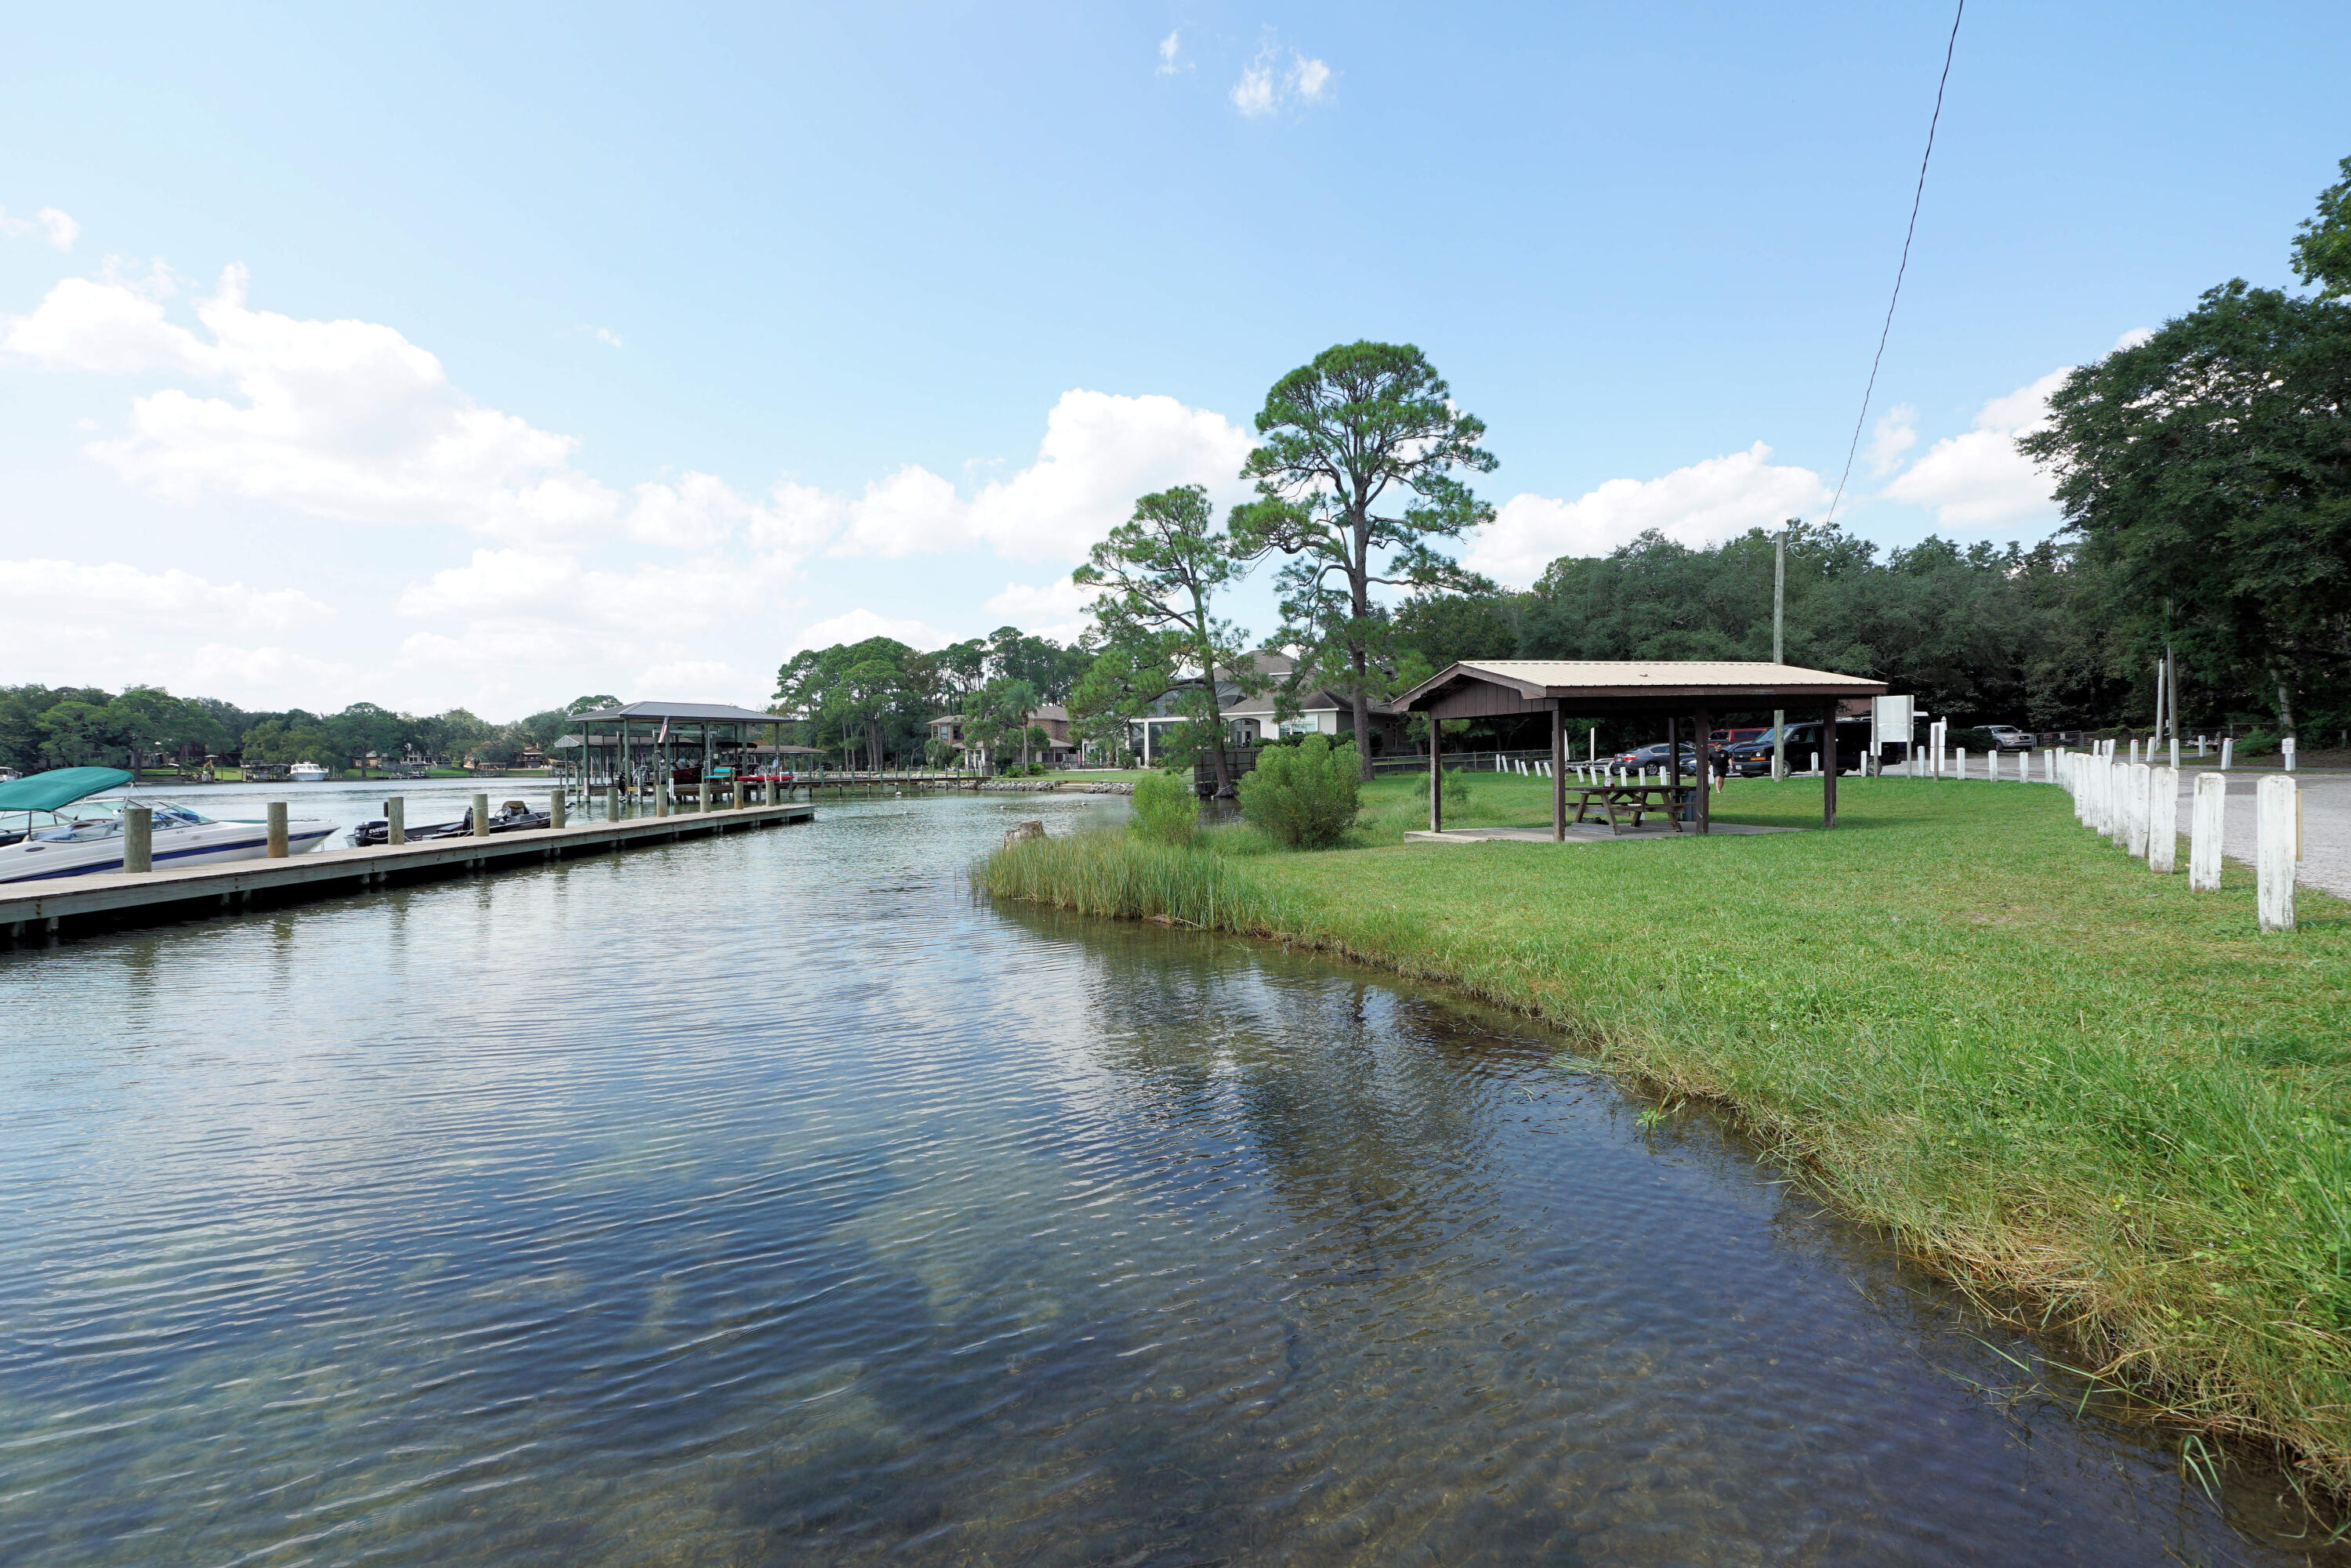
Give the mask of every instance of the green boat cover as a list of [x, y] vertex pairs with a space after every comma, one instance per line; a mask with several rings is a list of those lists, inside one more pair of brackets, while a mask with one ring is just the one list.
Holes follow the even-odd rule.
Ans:
[[122, 769], [95, 767], [80, 767], [49, 770], [0, 785], [0, 811], [52, 811], [98, 791], [131, 782], [133, 775]]

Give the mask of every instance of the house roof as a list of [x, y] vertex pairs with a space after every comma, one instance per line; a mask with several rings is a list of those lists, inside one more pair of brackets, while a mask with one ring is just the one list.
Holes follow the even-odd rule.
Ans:
[[1824, 698], [1884, 695], [1887, 684], [1859, 676], [1763, 662], [1727, 661], [1564, 661], [1497, 660], [1457, 662], [1395, 700], [1398, 709], [1423, 708], [1448, 691], [1476, 685], [1504, 688], [1528, 702], [1586, 698], [1617, 702], [1670, 698], [1719, 698], [1750, 701], [1779, 696]]

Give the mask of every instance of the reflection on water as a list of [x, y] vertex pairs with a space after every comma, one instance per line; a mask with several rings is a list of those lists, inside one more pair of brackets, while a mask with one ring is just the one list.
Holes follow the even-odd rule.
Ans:
[[2006, 1414], [1970, 1385], [2011, 1380], [1980, 1324], [1786, 1190], [1703, 1121], [1646, 1133], [1614, 1091], [1552, 1066], [1555, 1044], [1523, 1026], [1340, 967], [1229, 941], [974, 904], [962, 868], [1016, 816], [1071, 821], [1112, 809], [1096, 800], [946, 798], [824, 807], [819, 824], [0, 955], [0, 1189], [11, 1215], [0, 1257], [0, 1559], [15, 1564], [286, 1563], [1846, 1563], [2262, 1561], [2154, 1446], [2032, 1402]]

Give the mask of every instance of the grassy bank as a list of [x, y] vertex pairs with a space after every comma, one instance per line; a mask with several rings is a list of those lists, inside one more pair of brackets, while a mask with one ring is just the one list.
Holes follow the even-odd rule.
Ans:
[[[1416, 780], [1374, 785], [1363, 847], [1317, 854], [1276, 853], [1246, 827], [1207, 832], [1200, 851], [1171, 851], [1105, 832], [1008, 848], [977, 873], [993, 895], [1264, 935], [1349, 956], [1539, 1013], [1569, 1033], [1574, 1049], [1660, 1093], [1722, 1104], [1834, 1200], [1986, 1300], [2074, 1340], [2108, 1383], [2134, 1388], [2192, 1427], [2276, 1441], [2328, 1490], [2351, 1488], [2351, 906], [2305, 891], [2303, 931], [2256, 936], [2250, 873], [2231, 863], [2222, 894], [2189, 896], [2184, 876], [2153, 877], [2074, 823], [2064, 795], [2046, 786], [1847, 779], [1836, 832], [1569, 844], [1402, 844], [1425, 810]], [[1548, 795], [1539, 781], [1482, 776], [1447, 821], [1471, 826], [1543, 821]], [[1818, 782], [1735, 784], [1717, 820], [1818, 825]]]

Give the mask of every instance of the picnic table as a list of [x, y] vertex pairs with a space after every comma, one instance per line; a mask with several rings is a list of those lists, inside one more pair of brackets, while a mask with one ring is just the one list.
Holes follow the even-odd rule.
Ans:
[[1638, 829], [1646, 814], [1655, 811], [1666, 815], [1674, 832], [1685, 831], [1683, 820], [1693, 805], [1697, 785], [1618, 782], [1595, 785], [1570, 785], [1565, 792], [1575, 800], [1574, 824], [1581, 825], [1592, 821], [1588, 813], [1595, 808], [1602, 812], [1614, 833], [1623, 833], [1628, 825], [1619, 821], [1619, 810], [1630, 811], [1630, 828]]

